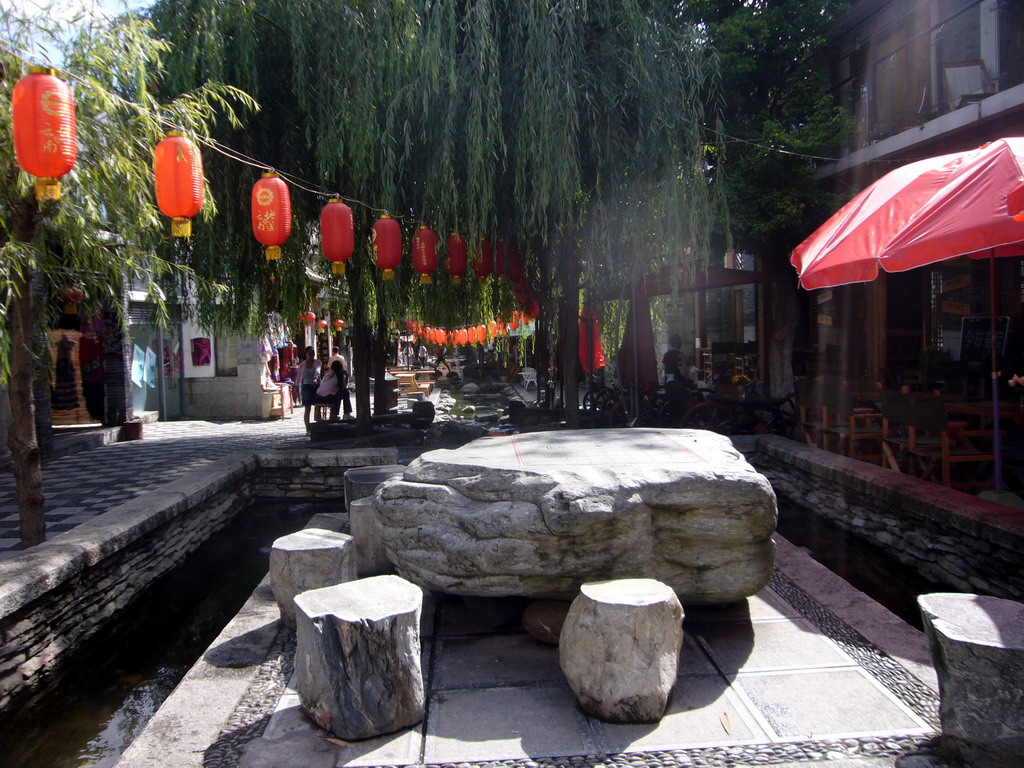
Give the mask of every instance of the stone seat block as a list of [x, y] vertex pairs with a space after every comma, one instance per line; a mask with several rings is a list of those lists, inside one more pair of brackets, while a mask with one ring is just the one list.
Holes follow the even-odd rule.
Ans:
[[395, 476], [399, 476], [405, 471], [406, 467], [400, 464], [391, 464], [389, 465], [375, 465], [351, 468], [344, 473], [345, 495], [346, 506], [350, 505], [355, 500], [371, 496], [379, 484]]
[[1003, 598], [955, 593], [936, 593], [919, 596], [918, 601], [938, 678], [940, 695], [941, 747], [964, 764], [977, 768], [1018, 768], [1024, 764], [1024, 604]]
[[279, 538], [273, 543], [270, 556], [270, 573], [272, 590], [279, 607], [283, 623], [292, 630], [296, 629], [294, 597], [304, 591], [325, 587], [357, 579], [354, 541], [349, 535], [319, 528], [308, 528]]
[[425, 712], [419, 627], [423, 600], [422, 589], [396, 576], [379, 576], [301, 593], [294, 599], [297, 608], [296, 689], [304, 708], [318, 725], [345, 740], [367, 739], [421, 723]]
[[394, 573], [394, 568], [382, 544], [377, 521], [374, 512], [372, 496], [353, 500], [350, 504], [349, 523], [355, 546], [356, 570], [360, 578]]
[[621, 723], [654, 722], [662, 717], [676, 680], [679, 654], [683, 640], [683, 609], [672, 587], [652, 579], [623, 579], [585, 584], [569, 609], [559, 640], [560, 665], [583, 710], [606, 721]]

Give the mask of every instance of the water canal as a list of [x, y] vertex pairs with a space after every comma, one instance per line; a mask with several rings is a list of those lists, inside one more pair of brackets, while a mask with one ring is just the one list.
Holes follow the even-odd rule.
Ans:
[[315, 511], [311, 504], [288, 506], [254, 505], [239, 513], [228, 526], [211, 536], [188, 560], [153, 584], [142, 597], [125, 609], [114, 627], [89, 642], [41, 702], [4, 719], [0, 737], [2, 764], [19, 768], [110, 768], [204, 651], [238, 611], [269, 569], [269, 546], [278, 537], [302, 528]]
[[[268, 570], [269, 548], [275, 538], [301, 528], [316, 510], [309, 504], [292, 507], [254, 506], [238, 514], [231, 524], [210, 538], [189, 560], [154, 584], [145, 595], [125, 610], [116, 627], [90, 642], [41, 703], [6, 719], [0, 732], [0, 754], [6, 755], [4, 764], [24, 768], [111, 768], [171, 691], [239, 609]], [[916, 595], [950, 588], [929, 582], [887, 553], [811, 511], [783, 503], [780, 513], [778, 532], [834, 572], [909, 623], [920, 628]]]

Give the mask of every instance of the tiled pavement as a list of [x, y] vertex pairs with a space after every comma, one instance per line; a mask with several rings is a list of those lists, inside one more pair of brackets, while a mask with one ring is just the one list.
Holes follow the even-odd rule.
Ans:
[[[499, 632], [480, 624], [458, 598], [427, 599], [422, 623], [426, 716], [421, 724], [393, 734], [353, 743], [333, 739], [311, 722], [301, 709], [288, 666], [277, 668], [278, 691], [252, 687], [235, 711], [250, 719], [260, 735], [240, 748], [246, 768], [355, 767], [437, 764], [465, 768], [569, 768], [709, 768], [713, 766], [818, 765], [824, 768], [892, 768], [896, 757], [924, 749], [936, 726], [934, 678], [900, 650], [903, 632], [920, 657], [926, 656], [923, 637], [894, 623], [871, 638], [865, 636], [887, 621], [883, 612], [793, 546], [780, 542], [780, 570], [757, 596], [728, 607], [688, 607], [677, 681], [667, 713], [658, 723], [625, 725], [603, 722], [580, 711], [560, 669], [557, 648], [537, 643], [517, 625]], [[247, 730], [226, 728], [205, 752], [204, 768], [236, 766], [232, 741]], [[173, 696], [168, 718], [196, 696], [188, 679]], [[807, 578], [842, 610], [842, 616], [798, 584]], [[208, 686], [212, 670], [203, 667], [195, 678]], [[147, 765], [138, 752], [124, 768]], [[267, 619], [277, 618], [271, 601]], [[225, 647], [234, 640], [222, 635]]]
[[[105, 445], [43, 463], [43, 484], [46, 501], [46, 529], [49, 538], [155, 487], [183, 476], [199, 467], [237, 451], [309, 446], [300, 412], [296, 411], [290, 418], [270, 421], [224, 422], [196, 421], [161, 422], [144, 424], [144, 439]], [[0, 561], [19, 552], [18, 510], [12, 470], [0, 471]]]

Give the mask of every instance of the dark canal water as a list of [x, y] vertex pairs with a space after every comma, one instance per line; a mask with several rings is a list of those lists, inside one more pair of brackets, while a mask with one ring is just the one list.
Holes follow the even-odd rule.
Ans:
[[953, 587], [928, 580], [912, 568], [869, 541], [848, 531], [822, 516], [791, 504], [780, 503], [777, 531], [792, 544], [809, 550], [813, 558], [899, 617], [916, 628], [922, 629], [921, 615], [915, 600], [919, 594], [956, 591]]
[[39, 705], [22, 711], [0, 725], [0, 765], [15, 768], [110, 768], [160, 705], [241, 606], [268, 571], [270, 545], [278, 537], [302, 528], [314, 511], [313, 506], [277, 507], [260, 505], [241, 511], [227, 527], [212, 536], [183, 564], [165, 576], [127, 610], [117, 627], [92, 640], [58, 682], [57, 688]]

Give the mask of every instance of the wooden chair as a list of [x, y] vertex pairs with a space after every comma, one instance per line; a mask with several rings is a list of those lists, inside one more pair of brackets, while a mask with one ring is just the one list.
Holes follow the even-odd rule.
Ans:
[[954, 468], [972, 463], [976, 468], [994, 462], [994, 455], [991, 450], [992, 430], [969, 430], [965, 422], [949, 422], [942, 397], [936, 395], [887, 393], [883, 400], [885, 436], [883, 442], [886, 466], [932, 481], [941, 481], [946, 487], [974, 490], [994, 486], [994, 478], [987, 477], [954, 478]]
[[882, 447], [885, 467], [902, 472], [911, 472], [910, 451], [929, 449], [941, 446], [942, 440], [941, 435], [948, 423], [942, 399], [934, 395], [894, 392], [882, 392], [883, 433]]
[[823, 392], [824, 382], [820, 379], [802, 379], [797, 382], [798, 422], [801, 440], [808, 444], [819, 448], [823, 447], [822, 437], [822, 430], [824, 425], [823, 414]]
[[858, 407], [854, 405], [849, 389], [840, 385], [825, 388], [822, 435], [825, 448], [858, 460], [881, 464], [882, 456], [882, 414], [873, 407]]

